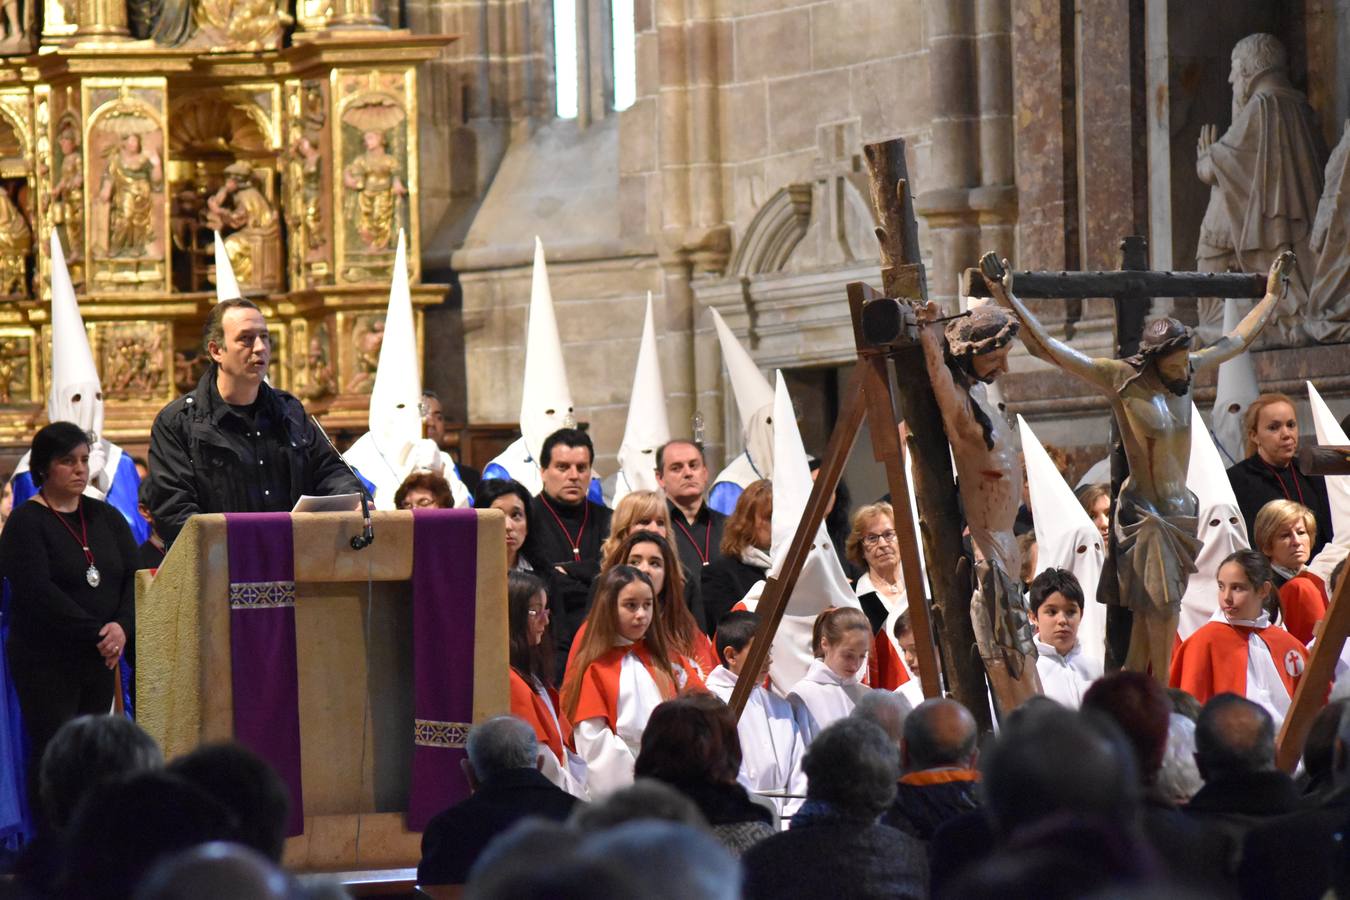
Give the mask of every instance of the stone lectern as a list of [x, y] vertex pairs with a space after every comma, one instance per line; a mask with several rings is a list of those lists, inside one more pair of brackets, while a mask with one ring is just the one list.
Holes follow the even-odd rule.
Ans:
[[374, 513], [375, 544], [357, 552], [350, 546], [363, 524], [358, 513], [200, 515], [189, 521], [155, 575], [142, 571], [137, 587], [136, 679], [139, 721], [161, 744], [168, 759], [213, 741], [238, 740], [271, 762], [290, 789], [293, 811], [284, 862], [299, 871], [415, 866], [420, 856], [420, 831], [430, 816], [469, 793], [459, 765], [469, 724], [509, 711], [508, 646], [504, 517], [494, 509]]

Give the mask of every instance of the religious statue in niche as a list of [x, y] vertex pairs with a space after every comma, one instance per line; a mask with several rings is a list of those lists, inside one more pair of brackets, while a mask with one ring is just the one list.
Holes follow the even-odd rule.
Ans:
[[359, 252], [392, 256], [398, 229], [404, 221], [407, 191], [401, 177], [403, 166], [399, 156], [389, 153], [389, 132], [405, 122], [406, 114], [401, 105], [387, 95], [374, 95], [353, 102], [342, 115], [342, 122], [360, 135], [362, 151], [343, 168], [343, 185], [349, 190], [347, 215], [349, 226], [356, 234]]
[[354, 351], [352, 373], [346, 385], [347, 393], [368, 393], [372, 390], [383, 339], [385, 322], [383, 316], [359, 317], [353, 328], [352, 337]]
[[106, 255], [112, 258], [162, 257], [162, 248], [157, 233], [155, 217], [156, 195], [163, 191], [163, 166], [158, 151], [144, 147], [143, 135], [157, 133], [155, 124], [146, 117], [133, 113], [113, 115], [101, 128], [117, 136], [117, 143], [107, 154], [99, 190], [99, 204], [107, 212]]
[[302, 400], [313, 401], [334, 395], [337, 391], [337, 381], [336, 374], [330, 360], [329, 345], [329, 333], [326, 323], [320, 323], [309, 339], [304, 368], [304, 387], [300, 392]]
[[1311, 250], [1317, 255], [1311, 291], [1314, 310], [1321, 310], [1321, 316], [1305, 326], [1315, 339], [1322, 342], [1350, 342], [1350, 120], [1347, 120], [1339, 143], [1333, 151], [1326, 167], [1323, 191], [1310, 237]]
[[32, 51], [32, 0], [0, 0], [0, 13], [2, 13], [4, 32], [0, 40], [0, 54], [27, 53]]
[[57, 179], [50, 196], [52, 221], [61, 233], [67, 260], [82, 261], [84, 250], [84, 186], [83, 165], [78, 126], [72, 119], [64, 119], [57, 134], [58, 158], [56, 162]]
[[9, 404], [15, 402], [16, 396], [21, 400], [27, 400], [29, 392], [29, 368], [30, 340], [26, 337], [7, 335], [0, 338], [0, 404]]
[[279, 48], [285, 30], [294, 20], [273, 0], [131, 0], [133, 8], [138, 4], [144, 9], [132, 13], [133, 32], [140, 36], [151, 37], [161, 45], [216, 52], [269, 50]]
[[1296, 265], [1293, 252], [1281, 252], [1269, 269], [1266, 295], [1231, 332], [1199, 350], [1191, 351], [1192, 330], [1172, 317], [1154, 320], [1145, 327], [1138, 354], [1125, 359], [1090, 358], [1053, 337], [1015, 294], [1010, 266], [991, 252], [982, 259], [981, 268], [991, 294], [1005, 307], [1013, 311], [1026, 330], [1022, 338], [1031, 354], [1080, 378], [1103, 394], [1110, 404], [1130, 471], [1117, 499], [1114, 529], [1120, 604], [1134, 613], [1125, 669], [1147, 672], [1166, 683], [1182, 598], [1202, 545], [1197, 536], [1198, 499], [1187, 487], [1192, 405], [1191, 384], [1194, 371], [1214, 366], [1243, 352], [1256, 338], [1285, 295]]
[[300, 238], [293, 243], [306, 260], [312, 252], [324, 246], [321, 200], [322, 192], [322, 159], [317, 135], [301, 134], [287, 153], [287, 220], [292, 234]]
[[275, 209], [258, 184], [259, 173], [247, 162], [238, 161], [226, 167], [224, 181], [220, 188], [207, 199], [205, 219], [209, 227], [223, 235], [223, 242], [241, 288], [271, 290], [281, 288], [283, 281], [279, 218]]
[[939, 307], [930, 301], [915, 309], [925, 360], [956, 465], [964, 510], [976, 555], [976, 591], [970, 607], [978, 650], [996, 695], [1006, 712], [1041, 691], [1029, 615], [1020, 587], [1021, 553], [1013, 529], [1021, 499], [1022, 464], [1007, 422], [987, 396], [986, 387], [1007, 370], [1007, 359], [1019, 324], [1009, 313], [993, 305], [979, 307], [943, 327], [939, 322]]
[[[1198, 272], [1265, 272], [1282, 252], [1292, 249], [1298, 258], [1290, 277], [1288, 293], [1276, 310], [1270, 326], [1281, 344], [1300, 344], [1322, 332], [1318, 323], [1338, 298], [1310, 298], [1314, 258], [1308, 242], [1322, 187], [1323, 143], [1305, 95], [1290, 84], [1286, 50], [1275, 36], [1258, 32], [1239, 40], [1231, 53], [1232, 125], [1220, 136], [1215, 125], [1203, 125], [1198, 143], [1197, 175], [1212, 188], [1197, 246]], [[1222, 329], [1224, 301], [1204, 298], [1199, 303], [1201, 337], [1211, 341]]]
[[164, 357], [164, 333], [161, 326], [150, 323], [118, 323], [104, 326], [102, 359], [104, 394], [108, 398], [144, 399], [159, 392], [165, 376]]
[[27, 263], [32, 247], [32, 231], [19, 205], [4, 184], [0, 184], [0, 296], [29, 297], [27, 273]]

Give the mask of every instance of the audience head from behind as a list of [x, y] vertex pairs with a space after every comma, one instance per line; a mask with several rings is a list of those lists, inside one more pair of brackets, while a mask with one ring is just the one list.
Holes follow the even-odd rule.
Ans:
[[569, 826], [584, 834], [607, 830], [630, 822], [652, 819], [681, 823], [700, 829], [708, 829], [707, 820], [694, 802], [674, 787], [655, 779], [639, 777], [631, 786], [615, 791], [598, 802], [577, 803], [569, 819]]
[[1301, 503], [1285, 499], [1277, 499], [1265, 503], [1257, 513], [1253, 522], [1252, 547], [1266, 555], [1272, 565], [1292, 575], [1305, 568], [1317, 539], [1317, 530], [1315, 516], [1311, 509]]
[[615, 863], [634, 883], [642, 886], [638, 895], [655, 900], [738, 900], [741, 896], [742, 875], [739, 864], [724, 847], [702, 829], [678, 822], [650, 820], [635, 822], [588, 836], [579, 849], [579, 857], [585, 861]]
[[563, 428], [552, 433], [543, 442], [540, 461], [543, 494], [551, 501], [574, 507], [585, 501], [589, 490], [594, 456], [593, 442], [585, 431], [575, 428]]
[[1315, 716], [1305, 741], [1302, 757], [1303, 768], [1302, 781], [1303, 792], [1307, 795], [1320, 796], [1330, 792], [1334, 785], [1337, 740], [1342, 715], [1345, 709], [1350, 708], [1350, 700], [1340, 698], [1331, 700]]
[[288, 900], [299, 895], [291, 880], [275, 863], [250, 848], [235, 844], [214, 842], [200, 845], [164, 860], [153, 869], [136, 890], [133, 900]]
[[1114, 724], [1100, 715], [1078, 714], [1049, 701], [1025, 703], [1007, 717], [996, 744], [982, 755], [981, 767], [986, 806], [996, 831], [1006, 839], [1022, 829], [1029, 828], [1057, 816], [1066, 815], [1108, 823], [1135, 822], [1139, 806], [1139, 784], [1133, 754]]
[[1201, 708], [1199, 701], [1190, 693], [1180, 688], [1168, 687], [1166, 691], [1173, 713], [1183, 716], [1194, 723], [1198, 720]]
[[1233, 693], [1223, 693], [1212, 698], [1203, 706], [1196, 730], [1196, 763], [1206, 783], [1275, 769], [1275, 730], [1273, 720], [1269, 713], [1259, 705]]
[[87, 715], [70, 720], [59, 729], [44, 751], [40, 764], [39, 795], [46, 824], [58, 835], [66, 830], [82, 798], [99, 783], [163, 767], [163, 756], [153, 738], [134, 722], [121, 716], [105, 715]]
[[581, 861], [577, 855], [583, 837], [576, 830], [539, 818], [527, 818], [516, 823], [496, 837], [477, 858], [469, 872], [464, 895], [469, 900], [616, 900], [628, 900], [640, 888], [614, 865], [606, 862]]
[[803, 768], [808, 780], [807, 801], [822, 805], [841, 818], [873, 823], [893, 802], [899, 773], [899, 754], [896, 745], [880, 727], [864, 719], [845, 717], [826, 727], [810, 744], [803, 761]]
[[1061, 656], [1068, 656], [1077, 644], [1077, 636], [1084, 607], [1084, 595], [1078, 579], [1069, 571], [1061, 568], [1047, 568], [1031, 580], [1028, 599], [1032, 621], [1040, 642], [1051, 647]]
[[435, 508], [445, 509], [453, 507], [454, 503], [450, 486], [445, 478], [433, 472], [417, 471], [409, 475], [395, 492], [395, 507], [400, 510]]
[[643, 732], [634, 770], [636, 778], [650, 778], [677, 786], [701, 784], [729, 785], [735, 783], [741, 766], [742, 754], [735, 716], [723, 701], [709, 693], [697, 692], [661, 703], [653, 711]]
[[509, 569], [517, 568], [519, 555], [531, 532], [531, 496], [525, 487], [513, 479], [482, 479], [474, 495], [475, 509], [499, 509], [505, 516], [505, 536]]
[[554, 660], [550, 606], [545, 584], [541, 579], [531, 573], [510, 571], [508, 577], [509, 662], [512, 667], [527, 683], [535, 687], [553, 684]]
[[471, 787], [475, 791], [501, 774], [518, 769], [538, 769], [540, 751], [534, 730], [529, 724], [514, 716], [503, 715], [494, 717], [470, 729], [466, 745], [467, 758], [461, 761], [461, 766]]
[[161, 771], [144, 771], [126, 778], [103, 783], [93, 788], [81, 803], [67, 831], [67, 862], [60, 896], [74, 900], [125, 900], [154, 865], [166, 858], [200, 844], [232, 839], [236, 826], [229, 809], [199, 788], [179, 776]]
[[812, 645], [813, 655], [844, 682], [855, 682], [859, 680], [867, 664], [867, 657], [871, 647], [873, 636], [870, 622], [861, 610], [851, 607], [834, 607], [824, 611], [817, 616], [813, 628]]
[[1162, 765], [1167, 746], [1172, 706], [1165, 690], [1155, 679], [1144, 673], [1120, 671], [1104, 676], [1092, 684], [1084, 695], [1081, 709], [1099, 714], [1113, 721], [1131, 745], [1141, 782], [1145, 786], [1153, 784]]
[[903, 770], [907, 773], [935, 769], [974, 769], [978, 755], [978, 726], [970, 712], [960, 703], [952, 699], [934, 698], [925, 701], [913, 710], [905, 721], [903, 741], [901, 746]]
[[897, 747], [901, 747], [905, 724], [911, 712], [909, 701], [900, 694], [880, 689], [873, 689], [860, 697], [849, 715], [873, 723], [886, 732]]
[[[728, 613], [722, 617], [717, 624], [715, 635], [715, 648], [720, 663], [729, 671], [739, 677], [743, 672], [760, 623], [759, 616], [754, 612], [739, 610]], [[765, 669], [770, 664], [772, 651], [765, 658]]]
[[290, 805], [289, 793], [284, 782], [268, 763], [247, 748], [237, 743], [220, 743], [202, 746], [171, 763], [167, 770], [200, 788], [232, 812], [237, 826], [234, 840], [275, 862], [280, 862], [284, 848]]

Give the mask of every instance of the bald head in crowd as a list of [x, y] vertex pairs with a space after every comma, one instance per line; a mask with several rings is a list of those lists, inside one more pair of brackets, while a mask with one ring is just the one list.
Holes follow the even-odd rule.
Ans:
[[885, 731], [899, 749], [902, 744], [905, 723], [911, 711], [908, 700], [902, 696], [893, 692], [879, 689], [875, 689], [860, 697], [850, 716], [870, 721]]
[[939, 768], [970, 768], [974, 766], [977, 750], [978, 729], [974, 718], [962, 704], [951, 699], [936, 698], [925, 701], [912, 711], [905, 721], [901, 746], [903, 770], [908, 772]]
[[239, 845], [218, 842], [199, 845], [158, 865], [136, 891], [135, 900], [261, 900], [286, 900], [293, 896], [290, 882], [284, 873], [259, 853]]
[[1228, 776], [1271, 770], [1275, 765], [1275, 731], [1272, 716], [1261, 706], [1235, 694], [1225, 693], [1212, 698], [1202, 709], [1196, 728], [1196, 761], [1202, 777], [1208, 782]]

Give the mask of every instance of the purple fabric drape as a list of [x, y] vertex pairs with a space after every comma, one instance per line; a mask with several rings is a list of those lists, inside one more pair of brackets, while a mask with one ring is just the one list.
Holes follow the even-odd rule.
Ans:
[[460, 767], [473, 711], [474, 641], [476, 605], [477, 516], [473, 510], [419, 510], [414, 510], [413, 595], [414, 733], [412, 779], [407, 822], [410, 830], [422, 831], [433, 815], [469, 796], [469, 787]]
[[291, 807], [287, 835], [292, 836], [304, 833], [296, 637], [293, 532], [289, 513], [226, 514], [228, 551], [232, 682], [235, 739], [262, 757], [276, 770], [289, 789]]

